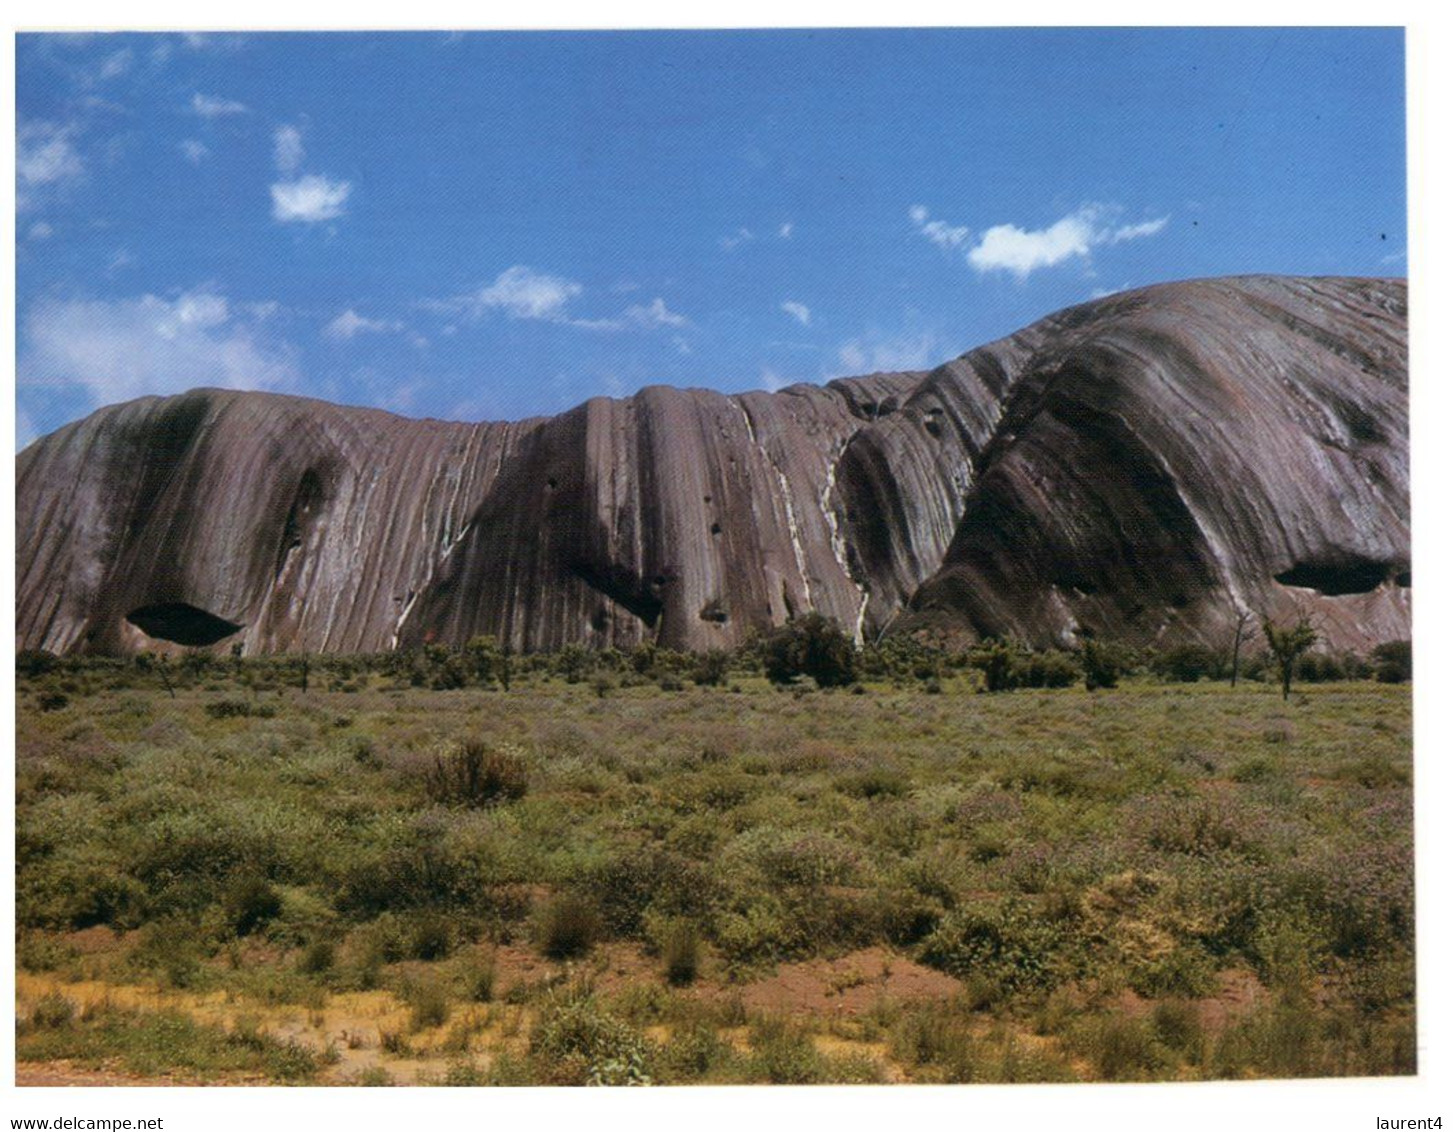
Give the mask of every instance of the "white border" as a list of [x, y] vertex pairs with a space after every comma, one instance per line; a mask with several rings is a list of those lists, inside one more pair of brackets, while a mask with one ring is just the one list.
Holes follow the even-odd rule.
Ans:
[[[1443, 1116], [1453, 1132], [1449, 1012], [1447, 880], [1449, 813], [1450, 707], [1447, 635], [1453, 626], [1446, 589], [1449, 535], [1443, 514], [1453, 445], [1439, 434], [1453, 419], [1453, 395], [1444, 372], [1453, 353], [1449, 339], [1447, 143], [1453, 49], [1446, 16], [1409, 4], [1227, 2], [1195, 11], [1147, 1], [1085, 5], [1035, 3], [977, 8], [928, 0], [900, 0], [890, 6], [811, 0], [675, 0], [619, 0], [609, 5], [539, 0], [525, 8], [430, 0], [401, 3], [302, 4], [279, 0], [197, 6], [177, 0], [139, 0], [122, 8], [102, 0], [23, 2], [13, 14], [13, 30], [148, 29], [396, 29], [505, 28], [1130, 25], [1406, 25], [1408, 29], [1410, 255], [1412, 337], [1417, 676], [1416, 691], [1420, 1072], [1416, 1079], [1168, 1086], [928, 1087], [683, 1089], [637, 1091], [349, 1089], [17, 1089], [12, 1085], [13, 1031], [2, 1026], [5, 1081], [0, 1121], [22, 1116], [165, 1116], [167, 1132], [180, 1129], [498, 1127], [512, 1121], [529, 1128], [741, 1127], [744, 1122], [863, 1129], [993, 1127], [1150, 1129], [1375, 1128], [1375, 1117]], [[5, 808], [4, 912], [13, 928], [13, 807]], [[14, 122], [14, 37], [5, 46], [1, 95]], [[5, 236], [10, 268], [3, 277], [9, 308], [14, 313], [14, 225]], [[6, 738], [15, 734], [12, 679], [0, 689]], [[13, 526], [14, 468], [6, 463], [3, 494]], [[0, 399], [7, 438], [14, 435], [14, 396]], [[3, 321], [13, 386], [14, 317]], [[14, 593], [14, 554], [5, 554], [2, 567]], [[0, 958], [13, 998], [13, 954]], [[14, 129], [4, 140], [10, 169], [14, 168]], [[13, 176], [3, 186], [13, 214]]]

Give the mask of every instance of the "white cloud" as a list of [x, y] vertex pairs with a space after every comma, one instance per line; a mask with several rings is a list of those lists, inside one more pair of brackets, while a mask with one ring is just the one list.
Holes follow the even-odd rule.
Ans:
[[27, 233], [27, 238], [33, 241], [42, 241], [50, 238], [53, 234], [53, 227], [48, 223], [44, 221], [40, 221], [31, 225]]
[[1022, 280], [1035, 270], [1057, 265], [1075, 257], [1088, 259], [1094, 247], [1155, 235], [1165, 228], [1169, 216], [1133, 225], [1115, 226], [1112, 221], [1119, 208], [1100, 204], [1088, 204], [1043, 229], [1028, 231], [1011, 224], [1001, 224], [987, 230], [967, 255], [967, 261], [980, 272], [1006, 270]]
[[684, 327], [689, 321], [686, 317], [669, 310], [662, 299], [657, 297], [648, 305], [629, 306], [624, 315], [630, 321], [640, 326], [653, 327], [657, 326]]
[[22, 451], [32, 443], [40, 435], [31, 415], [21, 405], [16, 406], [16, 453]]
[[791, 379], [786, 378], [769, 368], [764, 367], [760, 373], [759, 383], [762, 389], [774, 393], [794, 383]]
[[199, 165], [210, 153], [208, 147], [194, 139], [185, 139], [177, 145], [184, 158], [195, 165]]
[[169, 394], [200, 386], [240, 389], [271, 389], [293, 387], [299, 376], [290, 347], [268, 336], [232, 309], [226, 298], [204, 289], [169, 300], [151, 294], [119, 300], [45, 300], [31, 307], [24, 320], [19, 375], [21, 384], [84, 388], [98, 405], [150, 394]]
[[1108, 242], [1113, 244], [1128, 240], [1156, 235], [1166, 226], [1169, 220], [1168, 216], [1136, 224], [1123, 226], [1115, 230]]
[[397, 332], [403, 329], [402, 323], [395, 321], [370, 319], [359, 315], [350, 308], [341, 314], [327, 325], [322, 332], [324, 336], [336, 341], [347, 341], [361, 333], [376, 333]]
[[108, 56], [102, 63], [97, 73], [97, 78], [102, 81], [118, 77], [128, 71], [131, 67], [134, 56], [130, 48], [123, 48]]
[[743, 244], [754, 240], [755, 236], [749, 229], [742, 227], [733, 234], [719, 238], [719, 244], [723, 250], [730, 251]]
[[799, 302], [788, 300], [781, 304], [780, 309], [784, 312], [798, 321], [804, 326], [810, 325], [811, 312], [807, 306]]
[[192, 111], [204, 119], [210, 119], [247, 113], [248, 107], [240, 102], [198, 93], [193, 94], [191, 105]]
[[80, 176], [85, 169], [72, 140], [76, 132], [75, 124], [56, 124], [42, 121], [22, 122], [17, 128], [16, 145], [16, 166], [17, 182], [22, 188], [33, 189]]
[[502, 272], [491, 285], [479, 291], [470, 300], [477, 314], [487, 309], [503, 309], [511, 318], [555, 321], [565, 321], [565, 308], [568, 302], [583, 291], [580, 284], [564, 278], [538, 272], [524, 265], [515, 265]]
[[845, 370], [855, 375], [876, 372], [900, 372], [926, 369], [942, 361], [943, 350], [937, 335], [930, 331], [909, 332], [895, 336], [885, 336], [873, 330], [840, 346], [838, 360]]
[[786, 222], [781, 224], [778, 230], [778, 236], [782, 239], [791, 239], [795, 225], [791, 222]]
[[294, 181], [274, 183], [271, 187], [274, 219], [283, 222], [297, 221], [311, 223], [334, 219], [344, 214], [344, 207], [352, 188], [351, 183], [346, 181], [332, 181], [320, 175], [306, 175]]
[[938, 220], [930, 220], [927, 208], [919, 203], [909, 208], [909, 217], [920, 233], [938, 246], [947, 249], [957, 248], [969, 240], [971, 233], [967, 227], [955, 227]]
[[279, 172], [284, 175], [290, 175], [296, 172], [301, 165], [305, 154], [300, 129], [291, 125], [284, 125], [277, 128], [274, 133], [274, 161]]

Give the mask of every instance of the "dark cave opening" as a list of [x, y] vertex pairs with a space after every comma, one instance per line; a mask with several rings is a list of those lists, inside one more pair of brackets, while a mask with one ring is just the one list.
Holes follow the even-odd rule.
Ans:
[[191, 647], [211, 645], [241, 630], [243, 626], [186, 603], [168, 602], [139, 607], [127, 614], [125, 619], [151, 637]]

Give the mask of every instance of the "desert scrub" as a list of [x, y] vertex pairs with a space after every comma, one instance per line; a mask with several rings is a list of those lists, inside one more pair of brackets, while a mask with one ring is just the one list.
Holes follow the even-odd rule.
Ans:
[[424, 777], [425, 792], [433, 801], [446, 805], [482, 806], [524, 798], [529, 786], [529, 766], [522, 752], [510, 746], [493, 747], [480, 740], [460, 740], [435, 756]]
[[567, 891], [552, 899], [543, 909], [536, 928], [536, 935], [540, 951], [549, 958], [560, 960], [583, 957], [601, 936], [601, 919], [596, 907], [584, 897]]
[[652, 1051], [646, 1039], [621, 1018], [603, 1008], [592, 995], [576, 989], [551, 994], [541, 1006], [539, 1019], [530, 1037], [530, 1056], [559, 1084], [618, 1085], [646, 1085], [652, 1082], [647, 1060]]
[[239, 1073], [261, 1074], [276, 1083], [287, 1084], [311, 1080], [323, 1066], [318, 1055], [293, 1041], [282, 1041], [243, 1026], [232, 1030], [201, 1024], [178, 1012], [133, 1011], [103, 1006], [64, 1023], [17, 1032], [16, 1057], [23, 1061], [69, 1060], [93, 1068], [115, 1063], [129, 1072], [149, 1076], [181, 1071], [203, 1077]]
[[1024, 900], [1010, 900], [993, 907], [962, 907], [949, 912], [922, 946], [922, 960], [961, 979], [985, 984], [996, 992], [1006, 994], [1051, 988], [1073, 975], [1078, 958], [1073, 938], [1061, 923], [1038, 913]]
[[694, 924], [683, 920], [671, 920], [660, 932], [660, 948], [666, 979], [672, 986], [685, 986], [694, 982], [700, 972], [702, 945], [700, 935]]

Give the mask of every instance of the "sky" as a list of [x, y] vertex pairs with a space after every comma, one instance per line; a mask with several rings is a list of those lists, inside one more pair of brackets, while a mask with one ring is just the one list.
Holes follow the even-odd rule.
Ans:
[[928, 368], [1076, 302], [1155, 281], [1243, 273], [1405, 275], [1406, 267], [1403, 35], [1399, 29], [881, 30], [851, 31], [18, 35], [16, 57], [17, 446], [108, 403], [203, 386], [278, 391], [450, 420], [514, 420], [661, 383], [741, 392], [882, 370]]

